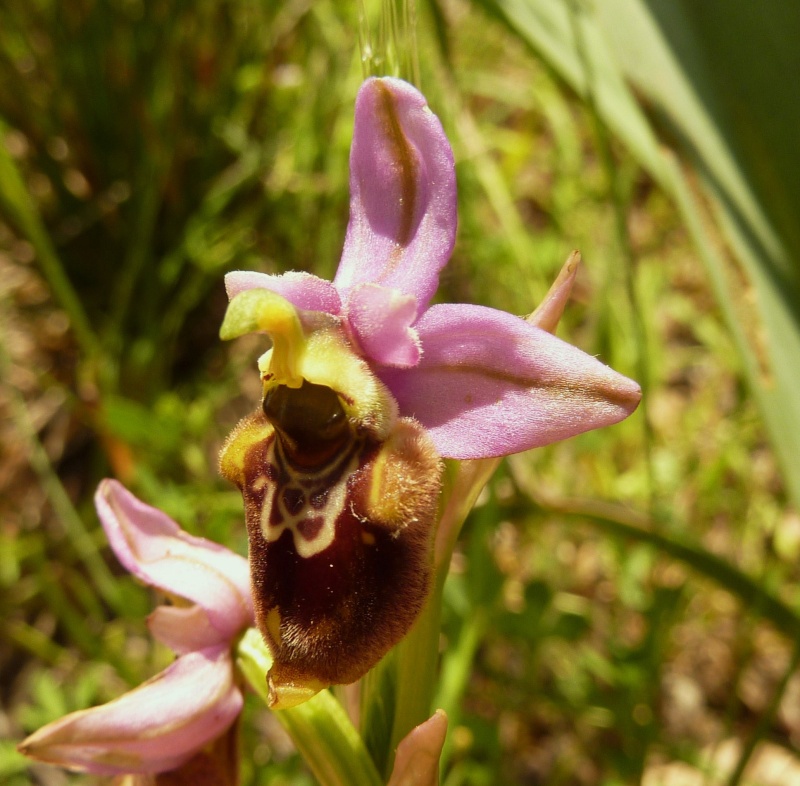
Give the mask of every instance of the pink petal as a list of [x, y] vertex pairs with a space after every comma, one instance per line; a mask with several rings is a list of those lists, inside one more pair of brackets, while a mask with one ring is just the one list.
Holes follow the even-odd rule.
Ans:
[[366, 355], [377, 363], [397, 367], [411, 367], [418, 363], [420, 356], [419, 337], [411, 326], [417, 318], [417, 303], [413, 296], [404, 294], [395, 289], [390, 289], [374, 284], [359, 284], [350, 291], [347, 301], [347, 315], [348, 321], [358, 343]]
[[168, 606], [159, 606], [150, 615], [147, 621], [150, 631], [154, 638], [167, 646], [176, 653], [181, 654], [208, 648], [220, 644], [220, 632], [211, 624], [207, 612], [197, 604], [188, 607]]
[[326, 312], [337, 316], [341, 309], [340, 297], [332, 283], [308, 273], [291, 271], [281, 275], [272, 275], [250, 271], [235, 271], [225, 275], [225, 285], [229, 299], [246, 290], [260, 288], [270, 290], [282, 296], [300, 309]]
[[387, 786], [438, 786], [439, 761], [446, 736], [447, 726], [447, 717], [443, 710], [438, 710], [432, 717], [413, 729], [399, 744], [391, 777]]
[[244, 558], [211, 541], [189, 535], [164, 513], [141, 502], [116, 481], [107, 479], [101, 482], [95, 497], [96, 506], [110, 544], [120, 562], [131, 573], [145, 583], [194, 602], [205, 610], [212, 625], [220, 634], [220, 641], [228, 641], [240, 631], [254, 623], [248, 564]]
[[234, 683], [230, 653], [226, 646], [185, 654], [163, 672], [134, 690], [105, 705], [73, 713], [39, 730], [20, 744], [19, 749], [24, 754], [48, 763], [101, 775], [164, 772], [180, 766], [198, 750], [222, 734], [238, 716], [243, 703], [242, 695]]
[[416, 369], [382, 369], [379, 374], [397, 399], [402, 414], [414, 416], [427, 428], [441, 456], [460, 459], [484, 458], [521, 452], [621, 421], [637, 407], [641, 394], [639, 386], [578, 349], [510, 314], [479, 306], [448, 304], [431, 307], [416, 325], [423, 345], [423, 357]]
[[454, 243], [457, 223], [455, 174], [452, 151], [439, 121], [427, 106], [424, 97], [412, 86], [397, 78], [367, 79], [357, 96], [355, 126], [350, 158], [350, 219], [341, 262], [334, 281], [340, 291], [345, 292], [359, 283], [371, 282], [415, 296], [421, 309], [427, 305], [437, 288], [439, 272], [449, 259]]

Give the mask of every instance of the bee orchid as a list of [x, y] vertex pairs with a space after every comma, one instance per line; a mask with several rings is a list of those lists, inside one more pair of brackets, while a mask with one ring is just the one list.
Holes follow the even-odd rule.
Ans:
[[638, 406], [640, 387], [590, 356], [519, 317], [475, 304], [430, 304], [454, 245], [457, 223], [454, 154], [439, 121], [416, 88], [395, 78], [367, 79], [358, 94], [350, 162], [351, 213], [341, 261], [333, 283], [299, 271], [278, 276], [236, 271], [225, 278], [230, 302], [220, 335], [228, 340], [252, 332], [267, 333], [273, 344], [259, 361], [263, 390], [261, 406], [235, 428], [221, 454], [221, 473], [241, 488], [245, 504], [256, 619], [275, 660], [269, 675], [272, 707], [291, 707], [327, 685], [356, 681], [408, 632], [429, 594], [442, 458], [480, 459], [524, 451], [622, 420]]

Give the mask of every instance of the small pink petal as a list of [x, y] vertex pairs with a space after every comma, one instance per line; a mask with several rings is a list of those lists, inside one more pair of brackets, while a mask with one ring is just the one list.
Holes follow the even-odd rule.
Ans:
[[417, 318], [417, 305], [415, 297], [375, 284], [359, 284], [349, 292], [346, 307], [348, 322], [360, 347], [369, 358], [378, 363], [395, 367], [411, 367], [418, 363], [420, 356], [419, 337], [411, 326]]
[[217, 647], [183, 655], [163, 672], [134, 690], [105, 705], [73, 713], [39, 730], [20, 744], [19, 750], [24, 754], [45, 762], [72, 769], [107, 776], [125, 773], [156, 773], [171, 770], [186, 762], [198, 750], [225, 732], [241, 711], [243, 697], [234, 683], [231, 657], [227, 647]]
[[336, 315], [340, 314], [341, 304], [339, 295], [332, 283], [308, 273], [292, 271], [279, 275], [272, 275], [250, 271], [234, 271], [225, 275], [225, 285], [229, 299], [246, 290], [259, 288], [270, 290], [280, 295], [300, 309], [312, 311], [320, 311]]
[[357, 96], [355, 126], [350, 158], [350, 218], [342, 258], [334, 282], [342, 293], [360, 283], [371, 282], [415, 296], [420, 309], [427, 305], [437, 288], [439, 272], [449, 259], [454, 243], [457, 223], [455, 170], [452, 151], [438, 118], [429, 109], [423, 96], [409, 84], [394, 78], [372, 79], [364, 83]]
[[485, 458], [515, 453], [548, 444], [624, 419], [637, 407], [641, 394], [639, 386], [580, 350], [510, 314], [479, 306], [446, 304], [431, 307], [417, 323], [424, 353], [419, 365], [412, 369], [383, 369], [378, 373], [397, 399], [402, 414], [416, 417], [428, 430], [441, 456], [460, 459]]
[[412, 730], [399, 744], [391, 777], [387, 786], [438, 786], [439, 762], [446, 736], [447, 726], [447, 717], [443, 710], [438, 710], [432, 717]]
[[159, 606], [150, 615], [147, 621], [150, 631], [154, 638], [167, 646], [176, 653], [181, 654], [208, 648], [220, 644], [220, 633], [211, 623], [207, 613], [201, 606], [193, 605], [188, 607], [170, 606]]
[[212, 625], [220, 633], [220, 641], [227, 641], [254, 622], [248, 563], [244, 558], [211, 541], [189, 535], [164, 513], [140, 501], [116, 481], [107, 479], [101, 482], [95, 497], [96, 507], [110, 544], [118, 559], [127, 570], [143, 582], [196, 603], [205, 610]]

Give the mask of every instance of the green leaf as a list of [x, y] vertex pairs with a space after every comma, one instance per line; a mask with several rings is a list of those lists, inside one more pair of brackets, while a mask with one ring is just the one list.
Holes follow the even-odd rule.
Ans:
[[[743, 348], [752, 385], [795, 503], [800, 502], [800, 466], [796, 460], [800, 447], [800, 248], [800, 153], [795, 132], [800, 126], [800, 109], [796, 81], [788, 75], [800, 73], [800, 52], [795, 44], [800, 36], [800, 15], [787, 4], [772, 2], [757, 5], [741, 0], [722, 3], [668, 2], [661, 0], [611, 0], [598, 6], [598, 21], [626, 76], [678, 133], [682, 151], [691, 157], [713, 201], [718, 222], [755, 290], [759, 324], [749, 326]], [[736, 304], [738, 282], [728, 282], [723, 297]], [[758, 345], [761, 330], [767, 346]], [[740, 313], [732, 318], [747, 319]]]
[[[793, 74], [800, 73], [800, 17], [793, 6], [773, 0], [759, 5], [743, 0], [701, 3], [690, 0], [614, 0], [593, 4], [572, 0], [475, 0], [478, 4], [500, 18], [597, 112], [599, 117], [629, 148], [656, 181], [673, 197], [697, 247], [732, 335], [795, 504], [800, 502], [800, 395], [800, 223], [800, 149], [795, 136], [800, 123], [800, 102]], [[755, 293], [754, 308], [748, 305], [739, 280], [730, 274], [730, 263], [702, 217], [703, 207], [683, 173], [661, 145], [627, 83], [632, 83], [661, 121], [665, 137], [696, 165], [720, 228]]]

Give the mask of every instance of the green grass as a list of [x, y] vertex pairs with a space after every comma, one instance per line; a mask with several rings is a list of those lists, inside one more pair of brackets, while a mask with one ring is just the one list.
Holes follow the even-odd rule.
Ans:
[[[458, 245], [440, 286], [440, 299], [481, 303], [521, 314], [531, 311], [571, 249], [580, 247], [586, 262], [558, 334], [643, 383], [644, 406], [624, 424], [512, 459], [501, 469], [466, 525], [445, 591], [442, 701], [451, 716], [444, 784], [654, 784], [657, 765], [681, 761], [708, 771], [722, 744], [739, 743], [719, 782], [737, 784], [750, 755], [786, 749], [796, 761], [800, 727], [791, 703], [800, 615], [797, 562], [800, 532], [726, 321], [675, 205], [584, 105], [507, 30], [462, 1], [446, 5], [439, 39], [427, 3], [419, 6], [420, 83], [456, 150], [460, 215]], [[68, 711], [108, 700], [165, 666], [171, 655], [148, 640], [144, 620], [153, 599], [122, 573], [106, 549], [90, 500], [98, 479], [114, 474], [191, 530], [245, 551], [240, 498], [216, 476], [216, 454], [227, 431], [257, 400], [255, 339], [224, 346], [215, 338], [225, 306], [221, 277], [228, 269], [309, 270], [329, 278], [337, 265], [347, 219], [347, 162], [354, 99], [360, 79], [357, 14], [333, 2], [75, 2], [7, 0], [0, 9], [0, 104], [6, 153], [0, 154], [0, 465], [0, 661], [5, 735], [14, 740]], [[255, 700], [246, 712], [244, 782], [254, 784], [311, 783], [276, 724]], [[78, 776], [51, 782], [5, 746], [0, 751], [0, 777], [7, 783], [89, 782]]]

